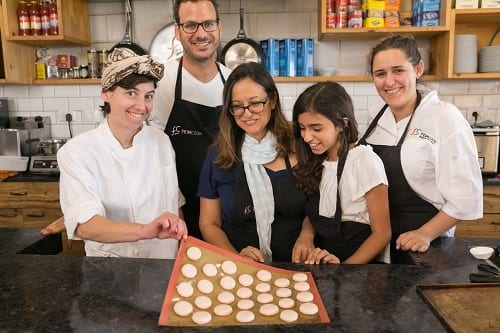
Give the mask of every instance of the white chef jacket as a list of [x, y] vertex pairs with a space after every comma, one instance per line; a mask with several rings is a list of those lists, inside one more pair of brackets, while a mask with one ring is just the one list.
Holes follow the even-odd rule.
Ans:
[[[57, 158], [60, 171], [60, 200], [69, 239], [78, 239], [74, 232], [78, 225], [84, 223], [97, 214], [115, 221], [123, 221], [147, 224], [166, 211], [178, 214], [180, 203], [174, 151], [167, 135], [155, 128], [145, 125], [133, 138], [133, 147], [124, 150], [111, 132], [106, 119], [97, 128], [83, 133], [71, 139], [58, 151]], [[85, 241], [85, 248], [87, 256], [157, 258], [175, 258], [179, 241], [172, 239], [152, 239], [133, 242], [113, 243], [101, 243], [93, 241]]]
[[[175, 88], [179, 63], [178, 61], [173, 60], [165, 63], [165, 70], [163, 78], [158, 83], [158, 87], [155, 92], [153, 110], [148, 120], [149, 124], [158, 128], [164, 131], [173, 106], [175, 97]], [[224, 85], [218, 72], [211, 81], [205, 83], [200, 81], [190, 74], [186, 69], [182, 68], [182, 94], [181, 99], [202, 105], [213, 107], [222, 105], [222, 93]], [[230, 75], [231, 70], [225, 66], [219, 63], [219, 67], [225, 79]]]
[[[456, 107], [449, 103], [439, 100], [437, 93], [434, 89], [424, 96], [415, 112], [401, 149], [401, 161], [404, 174], [410, 186], [420, 197], [454, 218], [462, 220], [468, 220], [481, 218], [483, 209], [483, 186], [476, 145], [470, 125]], [[410, 118], [410, 116], [396, 123], [389, 106], [372, 133], [367, 139], [367, 143], [379, 145], [396, 145], [400, 138]], [[378, 105], [370, 109], [368, 123], [372, 121], [383, 105]], [[453, 236], [455, 228], [451, 228], [444, 236]]]
[[[341, 202], [342, 215], [341, 221], [353, 221], [370, 225], [370, 221], [367, 204], [365, 196], [368, 191], [381, 184], [388, 185], [388, 181], [385, 172], [383, 163], [379, 156], [373, 151], [371, 146], [360, 145], [353, 148], [348, 153], [340, 181], [340, 187], [339, 191]], [[337, 196], [337, 173], [338, 161], [325, 161], [321, 181], [320, 188], [323, 189], [320, 193], [321, 197], [320, 202], [320, 214], [327, 217], [331, 217], [335, 216]], [[377, 256], [377, 260], [390, 263], [390, 248], [388, 244], [384, 250]], [[322, 212], [321, 201], [327, 199], [326, 205], [332, 207], [325, 207], [326, 211]]]

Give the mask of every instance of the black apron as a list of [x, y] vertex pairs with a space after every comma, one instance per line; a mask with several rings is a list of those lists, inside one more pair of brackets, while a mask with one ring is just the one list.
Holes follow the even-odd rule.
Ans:
[[[202, 239], [202, 237], [199, 226], [199, 216], [200, 208], [199, 199], [196, 195], [199, 181], [200, 171], [209, 146], [213, 141], [218, 131], [218, 124], [219, 118], [222, 108], [221, 106], [211, 107], [187, 101], [182, 99], [182, 57], [179, 62], [175, 90], [175, 97], [174, 104], [165, 129], [165, 133], [169, 136], [176, 154], [176, 163], [179, 186], [186, 200], [186, 204], [182, 208], [185, 221], [187, 225], [189, 234], [197, 238]], [[218, 64], [216, 63], [222, 82], [226, 83]], [[218, 93], [222, 96], [222, 92], [213, 92]]]
[[[419, 228], [438, 213], [438, 209], [428, 202], [419, 197], [410, 186], [405, 178], [401, 162], [401, 147], [406, 137], [412, 119], [415, 112], [413, 112], [401, 138], [396, 146], [377, 145], [371, 144], [375, 153], [377, 153], [383, 162], [388, 180], [388, 188], [390, 215], [392, 232], [391, 249], [391, 263], [399, 263], [399, 259], [406, 258], [405, 251], [399, 251], [395, 249], [395, 242], [401, 234]], [[359, 144], [367, 144], [366, 139], [375, 128], [379, 120], [389, 105], [385, 105], [379, 112], [368, 128], [363, 136], [359, 141]], [[420, 93], [418, 97], [415, 110], [420, 101]]]
[[306, 212], [315, 230], [315, 245], [320, 248], [324, 249], [338, 257], [341, 262], [344, 261], [357, 251], [361, 245], [371, 234], [371, 226], [367, 224], [353, 221], [341, 221], [342, 213], [339, 187], [341, 175], [342, 175], [347, 154], [339, 158], [337, 172], [337, 196], [335, 217], [331, 218], [319, 215], [319, 204], [320, 196], [319, 192], [309, 197], [306, 206]]
[[[276, 179], [271, 179], [275, 204], [275, 213], [272, 225], [271, 243], [272, 259], [275, 262], [291, 262], [291, 258], [293, 247], [300, 233], [305, 215], [306, 217], [304, 208], [306, 200], [305, 194], [296, 187], [296, 182], [288, 157], [285, 158], [287, 175]], [[243, 165], [236, 166], [236, 185], [235, 202], [232, 216], [230, 221], [222, 221], [222, 228], [233, 246], [239, 252], [247, 246], [251, 246], [259, 248], [259, 239], [257, 231], [252, 197], [247, 183]]]

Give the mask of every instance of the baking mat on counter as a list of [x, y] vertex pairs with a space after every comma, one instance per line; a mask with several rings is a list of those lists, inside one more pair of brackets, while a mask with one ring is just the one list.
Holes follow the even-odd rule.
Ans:
[[258, 263], [190, 236], [182, 241], [179, 249], [166, 292], [158, 323], [162, 326], [217, 326], [268, 325], [330, 323], [329, 318], [311, 273], [287, 270]]
[[500, 326], [500, 283], [470, 283], [465, 284], [448, 284], [426, 285], [417, 286], [417, 291], [441, 322], [452, 332], [499, 332]]

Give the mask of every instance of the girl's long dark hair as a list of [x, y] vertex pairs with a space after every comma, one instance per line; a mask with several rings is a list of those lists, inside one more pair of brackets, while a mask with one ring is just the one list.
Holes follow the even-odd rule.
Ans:
[[[356, 142], [358, 138], [357, 122], [354, 115], [354, 111], [352, 101], [350, 97], [342, 86], [335, 82], [327, 81], [312, 85], [300, 94], [293, 108], [293, 129], [298, 162], [294, 169], [296, 177], [298, 182], [298, 186], [308, 194], [316, 193], [319, 189], [323, 167], [323, 162], [327, 157], [327, 152], [317, 155], [312, 152], [310, 146], [302, 139], [298, 119], [300, 115], [306, 112], [318, 113], [329, 119], [336, 127], [339, 126], [344, 129], [339, 135], [341, 141], [340, 143], [339, 156], [345, 156], [347, 153], [351, 144]], [[347, 124], [343, 121], [347, 117]]]

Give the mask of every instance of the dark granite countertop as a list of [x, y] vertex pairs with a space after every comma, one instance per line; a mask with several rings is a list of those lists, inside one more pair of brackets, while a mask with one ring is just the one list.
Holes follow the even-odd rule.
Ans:
[[39, 229], [0, 229], [0, 324], [0, 332], [194, 332], [286, 332], [446, 332], [445, 328], [417, 293], [415, 286], [425, 284], [469, 283], [468, 274], [477, 270], [478, 261], [467, 252], [471, 246], [483, 245], [500, 246], [500, 239], [468, 239], [452, 238], [439, 241], [425, 254], [411, 254], [415, 265], [329, 265], [311, 266], [280, 263], [274, 265], [287, 269], [311, 271], [315, 279], [330, 318], [331, 324], [301, 325], [282, 325], [202, 328], [186, 328], [158, 327], [157, 323], [174, 260], [73, 257], [50, 255], [20, 254], [16, 253], [39, 240]]
[[4, 182], [58, 182], [59, 180], [59, 172], [51, 173], [33, 173], [29, 171], [25, 171], [27, 172], [21, 172], [14, 176], [5, 179]]

